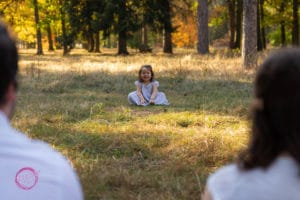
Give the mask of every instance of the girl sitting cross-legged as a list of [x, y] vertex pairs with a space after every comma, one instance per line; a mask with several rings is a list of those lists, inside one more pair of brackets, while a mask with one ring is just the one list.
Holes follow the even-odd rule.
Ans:
[[154, 73], [152, 69], [151, 65], [143, 65], [140, 69], [138, 75], [138, 79], [135, 83], [137, 90], [132, 92], [128, 94], [128, 98], [129, 104], [136, 105], [146, 106], [150, 104], [153, 105], [169, 105], [169, 103], [164, 93], [158, 91], [159, 82], [155, 80], [154, 79]]

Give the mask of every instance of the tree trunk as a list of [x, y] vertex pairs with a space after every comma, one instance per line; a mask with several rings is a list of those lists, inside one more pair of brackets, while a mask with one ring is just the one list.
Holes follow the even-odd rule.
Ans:
[[100, 37], [99, 30], [96, 34], [95, 32], [95, 52], [100, 53], [101, 52], [100, 49]]
[[198, 33], [197, 38], [198, 36], [197, 52], [200, 54], [205, 54], [209, 53], [209, 47], [208, 28], [208, 1], [206, 0], [198, 0], [197, 17], [197, 21]]
[[65, 15], [64, 6], [64, 2], [63, 0], [59, 0], [60, 4], [61, 8], [60, 7], [61, 20], [62, 36], [63, 53], [63, 55], [66, 55], [68, 52], [68, 46], [67, 41], [66, 28]]
[[95, 47], [95, 43], [94, 39], [93, 34], [90, 29], [88, 33], [88, 38], [89, 42], [87, 43], [89, 43], [88, 52], [93, 52], [95, 48], [93, 47]]
[[142, 24], [141, 33], [141, 44], [139, 46], [139, 51], [143, 53], [150, 52], [153, 50], [148, 46], [148, 30], [147, 25], [144, 21]]
[[237, 0], [236, 15], [236, 36], [235, 41], [234, 48], [236, 48], [240, 49], [241, 47], [241, 43], [242, 27], [243, 10], [243, 1], [241, 0]]
[[257, 10], [257, 0], [244, 0], [243, 5], [243, 36], [242, 57], [242, 62], [244, 67], [246, 68], [250, 68], [256, 66], [257, 62]]
[[293, 17], [292, 34], [292, 42], [293, 46], [299, 46], [299, 24], [298, 7], [298, 0], [293, 0]]
[[120, 31], [118, 35], [119, 36], [118, 41], [118, 54], [121, 55], [127, 55], [129, 54], [127, 50], [127, 35], [125, 31]]
[[66, 33], [65, 18], [63, 15], [61, 19], [62, 33], [62, 37], [63, 51], [63, 55], [66, 55], [68, 52], [67, 38]]
[[146, 48], [148, 48], [148, 31], [147, 26], [144, 22], [143, 24], [142, 29], [142, 46]]
[[165, 30], [164, 33], [164, 44], [163, 51], [164, 53], [168, 53], [172, 54], [173, 53], [172, 44], [172, 39], [171, 32]]
[[228, 11], [229, 15], [229, 25], [230, 35], [229, 48], [232, 49], [234, 48], [235, 30], [236, 30], [235, 15], [236, 11], [235, 13], [235, 6], [236, 0], [227, 0]]
[[164, 53], [168, 53], [172, 54], [173, 53], [172, 42], [172, 34], [171, 36], [172, 31], [171, 14], [170, 0], [165, 0], [166, 2], [166, 13], [165, 17], [166, 17], [164, 21], [164, 44], [163, 51]]
[[[282, 20], [280, 22], [280, 28], [281, 42], [281, 46], [284, 47], [286, 46], [286, 39], [285, 26], [285, 22], [286, 21]], [[285, 2], [282, 2], [280, 6], [279, 14], [282, 15], [283, 15], [283, 14], [285, 10]]]
[[260, 19], [261, 31], [261, 35], [262, 45], [263, 49], [266, 49], [266, 38], [264, 17], [264, 0], [259, 0], [260, 6], [259, 5], [260, 9]]
[[33, 0], [34, 9], [34, 13], [36, 26], [36, 31], [37, 47], [37, 55], [42, 55], [43, 53], [42, 42], [42, 38], [40, 25], [39, 20], [39, 15], [38, 4], [37, 0]]
[[111, 48], [112, 46], [111, 38], [111, 34], [109, 34], [107, 38], [106, 46], [107, 48]]
[[124, 1], [120, 1], [118, 19], [118, 25], [119, 29], [118, 36], [118, 54], [121, 55], [127, 55], [129, 54], [127, 50], [127, 31], [126, 14], [126, 9], [127, 11], [126, 5], [126, 1], [122, 0]]
[[48, 51], [54, 51], [53, 42], [52, 37], [52, 33], [51, 28], [49, 22], [47, 25], [47, 33], [49, 48], [48, 46]]
[[260, 10], [260, 4], [261, 6], [260, 1], [262, 0], [258, 0], [257, 9], [257, 49], [258, 51], [262, 51], [263, 49], [262, 39], [261, 30], [261, 22], [260, 15], [261, 17]]
[[284, 21], [281, 21], [280, 24], [280, 28], [281, 42], [281, 46], [284, 47], [286, 46], [286, 38], [285, 29], [285, 25]]

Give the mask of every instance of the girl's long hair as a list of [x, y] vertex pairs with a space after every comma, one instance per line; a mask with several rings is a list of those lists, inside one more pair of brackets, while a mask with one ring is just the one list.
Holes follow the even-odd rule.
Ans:
[[300, 49], [285, 49], [284, 50], [280, 50], [273, 54], [261, 65], [256, 77], [255, 84], [255, 96], [252, 108], [252, 135], [247, 149], [239, 155], [238, 162], [239, 169], [248, 170], [257, 167], [267, 168], [281, 153], [286, 153], [293, 157], [300, 167]]

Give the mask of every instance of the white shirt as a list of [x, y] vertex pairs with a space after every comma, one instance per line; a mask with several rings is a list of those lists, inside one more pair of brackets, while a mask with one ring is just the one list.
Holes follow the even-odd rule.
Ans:
[[211, 194], [213, 200], [286, 200], [300, 200], [300, 179], [299, 166], [291, 157], [278, 157], [268, 169], [257, 168], [247, 171], [241, 171], [238, 169], [236, 164], [231, 164], [220, 169], [208, 178], [207, 187]]
[[29, 139], [28, 137], [12, 128], [8, 120], [4, 114], [0, 111], [0, 199], [3, 200], [83, 200], [83, 194], [79, 180], [73, 169], [64, 157], [44, 142]]

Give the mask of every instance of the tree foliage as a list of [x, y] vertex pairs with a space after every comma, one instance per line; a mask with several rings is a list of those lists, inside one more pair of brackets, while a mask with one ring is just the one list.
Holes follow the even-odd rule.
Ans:
[[[165, 52], [172, 53], [172, 47], [190, 47], [195, 48], [198, 42], [197, 29], [197, 12], [198, 0], [96, 0], [38, 0], [39, 21], [36, 27], [33, 0], [0, 0], [0, 14], [13, 28], [21, 46], [28, 47], [37, 42], [37, 28], [41, 29], [42, 45], [51, 50], [64, 48], [67, 53], [78, 43], [82, 44], [89, 52], [100, 52], [100, 45], [105, 43], [107, 47], [113, 47], [118, 44], [118, 54], [128, 54], [127, 47], [150, 49], [154, 46], [162, 47]], [[258, 41], [259, 49], [264, 49], [269, 45], [280, 46], [291, 45], [298, 46], [299, 38], [298, 1], [272, 0], [258, 0]], [[242, 9], [241, 0], [208, 0], [208, 20], [210, 45], [218, 44], [215, 40], [228, 42], [224, 47], [231, 48], [240, 48], [241, 40], [241, 13]]]

